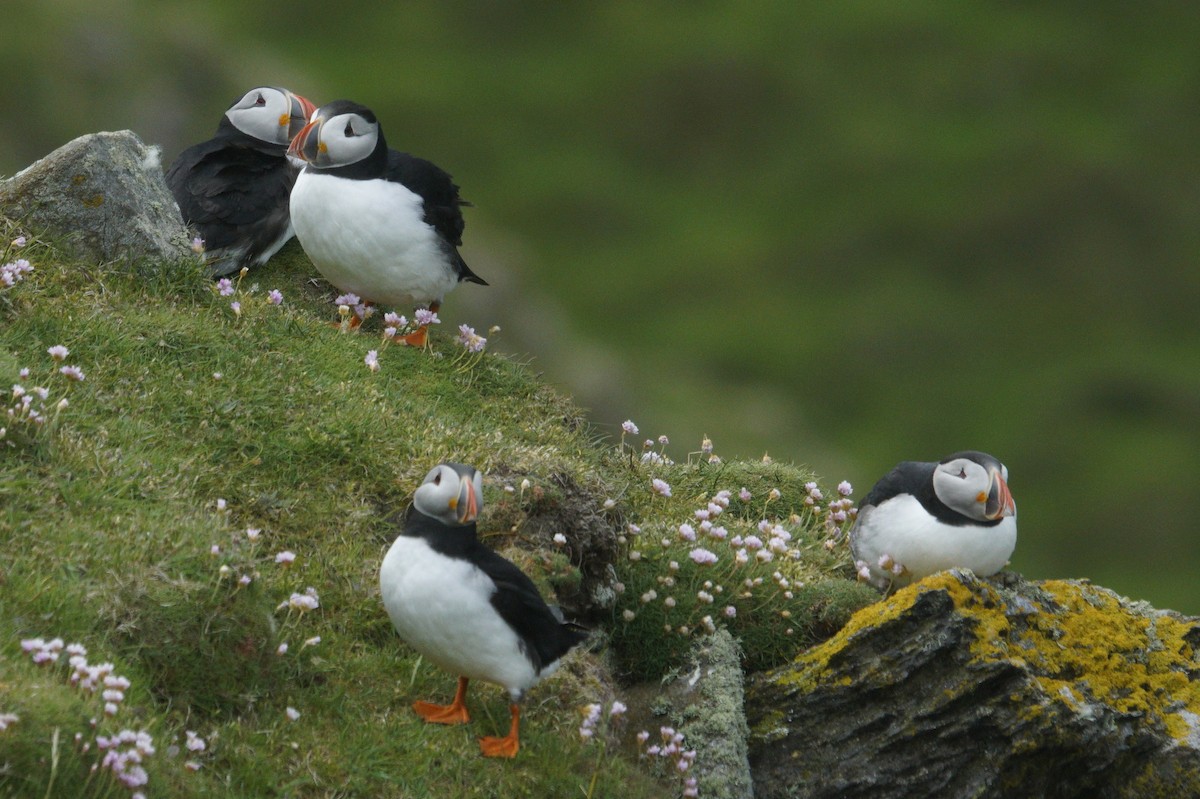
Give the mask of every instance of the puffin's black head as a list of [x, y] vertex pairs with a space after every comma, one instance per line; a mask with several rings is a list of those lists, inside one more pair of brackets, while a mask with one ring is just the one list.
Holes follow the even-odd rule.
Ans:
[[309, 121], [293, 138], [288, 151], [289, 155], [307, 162], [309, 166], [319, 170], [343, 170], [340, 174], [350, 177], [377, 177], [383, 174], [387, 158], [387, 149], [382, 130], [374, 113], [363, 105], [347, 100], [337, 100], [316, 109]]
[[975, 451], [964, 451], [948, 456], [937, 464], [932, 479], [934, 492], [938, 499], [952, 510], [977, 521], [994, 521], [1016, 514], [1015, 504], [1007, 484], [1008, 470], [999, 460], [988, 454]]
[[454, 463], [442, 463], [432, 469], [414, 494], [413, 505], [416, 511], [450, 526], [463, 526], [474, 522], [482, 507], [482, 474], [471, 466]]
[[317, 108], [309, 100], [286, 89], [275, 87], [259, 87], [249, 91], [229, 107], [224, 116], [222, 127], [228, 125], [248, 136], [271, 145], [287, 145], [306, 123]]

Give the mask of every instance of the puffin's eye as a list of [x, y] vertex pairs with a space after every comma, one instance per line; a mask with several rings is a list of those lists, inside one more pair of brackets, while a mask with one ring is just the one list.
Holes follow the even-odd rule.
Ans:
[[957, 476], [961, 479], [966, 479], [967, 475], [965, 469], [966, 468], [960, 467], [960, 470]]
[[441, 472], [439, 469], [432, 482], [436, 485], [440, 485], [441, 479]]
[[355, 135], [352, 125], [352, 123], [348, 122], [344, 130], [344, 134], [347, 138], [352, 137]]
[[261, 93], [256, 96], [255, 105], [262, 106], [266, 104], [265, 100]]

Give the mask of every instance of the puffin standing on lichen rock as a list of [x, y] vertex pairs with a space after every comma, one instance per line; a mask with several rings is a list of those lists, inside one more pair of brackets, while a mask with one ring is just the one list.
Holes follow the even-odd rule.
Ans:
[[1006, 565], [1014, 549], [1017, 535], [1016, 507], [1007, 484], [1008, 469], [993, 456], [977, 451], [958, 452], [936, 463], [907, 461], [900, 463], [875, 484], [860, 506], [856, 521], [850, 532], [850, 544], [860, 578], [883, 590], [901, 587], [934, 573], [952, 568], [968, 568], [981, 577], [994, 574]]
[[186, 224], [193, 228], [205, 244], [205, 259], [214, 278], [238, 272], [243, 267], [265, 264], [292, 236], [288, 198], [300, 168], [285, 156], [291, 139], [307, 121], [316, 107], [306, 99], [283, 88], [259, 87], [246, 93], [225, 112], [213, 138], [183, 150], [166, 172], [166, 180]]
[[418, 700], [412, 707], [425, 721], [446, 724], [466, 723], [470, 719], [464, 702], [469, 679], [492, 682], [506, 689], [511, 697], [511, 728], [506, 736], [479, 739], [484, 756], [513, 758], [519, 749], [519, 702], [524, 692], [557, 668], [561, 657], [587, 637], [586, 630], [566, 621], [545, 603], [531, 580], [514, 565], [477, 541], [475, 520], [482, 505], [482, 476], [474, 467], [445, 462], [432, 469], [416, 491], [402, 531], [385, 556], [380, 572], [382, 600], [398, 633], [423, 657], [460, 678], [453, 702], [445, 707]]
[[[487, 283], [472, 272], [458, 252], [465, 224], [461, 212], [464, 202], [449, 174], [427, 160], [389, 149], [379, 122], [372, 110], [349, 100], [338, 100], [321, 107], [292, 141], [288, 154], [307, 162], [291, 195], [291, 214], [299, 241], [321, 274], [340, 291], [351, 293], [370, 303], [426, 307], [436, 312], [445, 294], [462, 282]], [[403, 338], [405, 343], [423, 347], [427, 336], [423, 327]]]

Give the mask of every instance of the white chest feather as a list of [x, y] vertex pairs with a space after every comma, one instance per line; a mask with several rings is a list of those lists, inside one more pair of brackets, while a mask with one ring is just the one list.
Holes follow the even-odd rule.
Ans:
[[383, 602], [396, 630], [405, 641], [424, 657], [450, 673], [500, 684], [516, 698], [540, 678], [528, 658], [522, 653], [517, 635], [493, 608], [490, 599], [496, 588], [491, 579], [469, 562], [444, 556], [436, 552], [419, 538], [400, 536], [388, 551], [381, 568], [380, 577]]
[[422, 198], [398, 183], [381, 180], [354, 180], [330, 176], [307, 169], [299, 175], [290, 197], [291, 220], [296, 236], [315, 266], [330, 283], [343, 292], [351, 292], [366, 300], [390, 306], [423, 305], [440, 301], [458, 282], [442, 241], [433, 228], [424, 222]]
[[[891, 584], [901, 586], [940, 571], [956, 567], [969, 568], [979, 576], [987, 576], [1003, 569], [1015, 548], [1017, 529], [1015, 516], [1006, 517], [996, 526], [962, 525], [958, 526], [946, 524], [929, 515], [916, 499], [906, 494], [888, 500], [877, 507], [864, 509], [851, 535], [852, 549], [855, 559], [865, 561], [872, 573], [871, 582], [881, 587]], [[898, 576], [883, 569], [878, 561], [885, 554], [908, 571]]]

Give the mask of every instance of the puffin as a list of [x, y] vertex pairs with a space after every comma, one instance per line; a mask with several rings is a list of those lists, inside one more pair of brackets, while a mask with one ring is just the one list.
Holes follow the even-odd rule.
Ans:
[[[388, 148], [378, 117], [368, 108], [350, 100], [338, 100], [320, 107], [293, 139], [287, 153], [305, 163], [290, 197], [291, 215], [298, 240], [319, 272], [338, 290], [359, 296], [366, 304], [407, 305], [437, 311], [445, 295], [461, 282], [488, 285], [468, 267], [459, 252], [465, 223], [460, 209], [467, 205], [449, 174], [429, 161]], [[423, 325], [399, 340], [418, 347], [426, 345], [426, 329]]]
[[956, 452], [937, 462], [902, 461], [876, 483], [860, 505], [857, 517], [848, 537], [860, 578], [886, 592], [949, 568], [968, 568], [981, 577], [999, 572], [1009, 561], [1017, 539], [1016, 507], [1008, 485], [1008, 470], [996, 457], [979, 451]]
[[212, 138], [183, 150], [170, 166], [165, 177], [186, 224], [192, 227], [204, 242], [206, 263], [213, 278], [238, 273], [242, 268], [266, 263], [292, 236], [288, 198], [301, 166], [289, 161], [286, 154], [290, 141], [316, 109], [310, 100], [279, 87], [258, 87], [247, 92], [225, 112]]
[[482, 474], [471, 466], [448, 462], [435, 466], [416, 490], [402, 530], [384, 558], [379, 574], [383, 603], [398, 634], [425, 659], [458, 677], [457, 692], [449, 706], [417, 701], [412, 708], [426, 722], [458, 725], [470, 721], [465, 701], [469, 680], [482, 680], [502, 686], [510, 696], [511, 727], [506, 736], [481, 738], [479, 742], [484, 757], [514, 757], [519, 749], [520, 699], [533, 685], [556, 670], [563, 655], [588, 637], [585, 629], [564, 619], [559, 609], [548, 606], [527, 574], [477, 540], [476, 519], [482, 506]]

